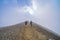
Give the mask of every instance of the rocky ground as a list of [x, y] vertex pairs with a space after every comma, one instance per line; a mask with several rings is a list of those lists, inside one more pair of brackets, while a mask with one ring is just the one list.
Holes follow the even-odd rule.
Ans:
[[28, 25], [22, 24], [17, 24], [19, 25], [15, 25], [13, 26], [0, 29], [0, 40], [47, 40], [48, 36], [45, 35], [42, 31], [38, 31], [38, 29], [37, 28], [32, 26], [29, 24]]

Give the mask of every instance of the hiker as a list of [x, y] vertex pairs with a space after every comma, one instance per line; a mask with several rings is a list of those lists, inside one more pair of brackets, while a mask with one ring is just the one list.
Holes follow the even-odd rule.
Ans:
[[27, 25], [27, 21], [25, 21], [25, 25]]
[[32, 21], [30, 21], [30, 25], [32, 26]]

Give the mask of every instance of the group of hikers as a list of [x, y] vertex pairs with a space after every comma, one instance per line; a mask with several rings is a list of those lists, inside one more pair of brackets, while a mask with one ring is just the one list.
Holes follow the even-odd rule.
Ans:
[[[25, 25], [29, 24], [28, 23], [28, 21], [25, 21]], [[30, 21], [30, 25], [32, 26], [32, 21]]]

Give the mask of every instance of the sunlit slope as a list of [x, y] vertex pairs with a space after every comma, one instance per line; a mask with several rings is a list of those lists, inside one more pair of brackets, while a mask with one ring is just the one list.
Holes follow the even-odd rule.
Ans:
[[59, 40], [59, 37], [54, 35], [54, 34], [51, 33], [45, 30], [45, 29], [34, 23], [33, 22], [32, 26], [28, 23], [26, 26], [25, 23], [20, 23], [22, 24], [17, 24], [12, 26], [0, 29], [0, 40], [48, 40], [49, 38], [53, 38], [57, 40]]

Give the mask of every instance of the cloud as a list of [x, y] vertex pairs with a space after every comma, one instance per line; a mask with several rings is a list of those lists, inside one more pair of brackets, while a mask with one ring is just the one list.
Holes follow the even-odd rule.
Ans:
[[[34, 2], [34, 3], [32, 3], [32, 9], [34, 13], [33, 13], [33, 16], [35, 16], [36, 18], [39, 18], [39, 19], [45, 19], [45, 17], [49, 17], [54, 14], [54, 9], [51, 3], [51, 1], [49, 0], [48, 2], [47, 0], [39, 0], [38, 2], [37, 0], [33, 0], [32, 2]], [[42, 2], [40, 3], [40, 2]], [[46, 1], [47, 1], [47, 2]], [[50, 2], [49, 2], [50, 1]], [[49, 16], [48, 16], [49, 15]]]
[[[37, 1], [37, 0], [35, 0], [35, 4], [32, 4], [33, 10], [35, 10], [35, 13], [34, 14], [38, 13], [37, 14], [44, 14], [44, 13], [47, 13], [48, 11], [51, 11], [51, 5], [48, 2], [47, 3], [44, 3], [44, 1], [43, 2], [42, 1]], [[40, 2], [41, 2], [41, 3]], [[34, 9], [35, 8], [35, 9]], [[36, 9], [36, 10], [35, 10]]]
[[[16, 24], [26, 20], [29, 19], [29, 14], [28, 14], [30, 9], [29, 5], [25, 4], [24, 6], [20, 6], [23, 4], [21, 3], [20, 2], [21, 5], [19, 5], [17, 0], [7, 0], [9, 1], [6, 0], [1, 3], [3, 3], [2, 6], [3, 4], [2, 9], [2, 14], [1, 12], [2, 15], [1, 20], [2, 20], [0, 24], [2, 24], [0, 26], [7, 26]], [[8, 3], [5, 3], [6, 2]], [[7, 6], [7, 4], [8, 4], [8, 5]]]
[[[33, 21], [47, 28], [59, 34], [58, 30], [59, 31], [58, 29], [57, 31], [57, 27], [59, 23], [60, 22], [56, 22], [58, 21], [57, 16], [57, 12], [58, 14], [56, 7], [57, 6], [55, 0], [32, 0], [36, 3], [33, 5], [32, 3], [32, 8], [34, 12], [32, 16], [35, 16], [33, 17], [37, 19], [33, 19]], [[35, 10], [33, 6], [36, 6], [36, 10]], [[36, 21], [37, 21], [38, 22], [36, 22]]]

